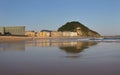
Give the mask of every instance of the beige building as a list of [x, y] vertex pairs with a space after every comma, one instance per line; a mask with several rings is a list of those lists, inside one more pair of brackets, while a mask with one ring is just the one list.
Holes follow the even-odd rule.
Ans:
[[3, 35], [11, 35], [20, 36], [24, 36], [25, 34], [25, 26], [11, 26], [9, 27], [0, 27], [0, 34]]
[[62, 32], [64, 38], [65, 37], [72, 37], [77, 36], [77, 32]]
[[77, 36], [77, 32], [70, 32], [70, 36], [72, 37]]
[[50, 37], [50, 32], [37, 32], [36, 36], [39, 37]]
[[56, 31], [46, 32], [38, 32], [36, 33], [32, 31], [26, 31], [25, 34], [26, 36], [31, 37], [45, 38], [50, 37], [73, 37], [78, 36], [77, 33], [78, 32], [60, 32]]
[[83, 35], [82, 31], [80, 27], [77, 27], [76, 30], [78, 35], [81, 36]]
[[33, 31], [26, 31], [25, 34], [26, 36], [31, 37], [35, 37], [35, 32]]
[[51, 32], [51, 37], [62, 37], [62, 32], [54, 31]]
[[70, 36], [70, 32], [62, 32], [63, 36], [63, 37], [67, 37]]

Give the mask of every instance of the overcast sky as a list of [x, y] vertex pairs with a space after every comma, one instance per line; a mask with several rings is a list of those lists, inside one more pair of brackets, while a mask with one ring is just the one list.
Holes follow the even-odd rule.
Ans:
[[80, 22], [89, 28], [94, 30], [98, 32], [103, 35], [120, 35], [120, 0], [0, 0], [0, 26], [26, 26], [27, 31], [28, 30], [32, 30], [39, 31], [44, 29], [55, 30], [62, 25], [63, 25], [67, 22], [75, 21], [79, 21]]

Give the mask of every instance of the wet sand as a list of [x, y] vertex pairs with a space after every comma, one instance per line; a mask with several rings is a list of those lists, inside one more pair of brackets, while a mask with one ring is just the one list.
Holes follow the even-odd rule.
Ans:
[[18, 42], [8, 42], [0, 43], [0, 75], [120, 75], [120, 68], [119, 70], [120, 64], [120, 43], [116, 42], [83, 42], [77, 41], [65, 42], [67, 41], [59, 42], [53, 42], [49, 41], [47, 42], [36, 40], [28, 41], [24, 40], [26, 41]]
[[19, 36], [0, 36], [0, 42], [4, 42], [17, 41], [28, 40], [32, 40], [34, 38], [32, 37]]
[[87, 37], [33, 37], [21, 36], [0, 36], [0, 42], [7, 41], [13, 41], [26, 40], [39, 39], [44, 39], [57, 38], [89, 38]]
[[52, 38], [52, 39], [56, 38], [54, 39], [59, 38], [57, 39], [61, 38], [65, 39], [70, 38], [120, 38], [120, 37], [111, 36], [107, 36], [93, 37], [86, 37], [80, 36], [74, 37], [34, 37], [20, 36], [0, 36], [0, 42], [8, 42], [12, 41], [10, 42], [17, 41], [21, 41], [28, 40], [41, 39], [51, 39]]

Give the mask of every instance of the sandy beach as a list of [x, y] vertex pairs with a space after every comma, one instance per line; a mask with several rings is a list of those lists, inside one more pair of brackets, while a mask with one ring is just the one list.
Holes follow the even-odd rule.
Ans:
[[8, 42], [17, 41], [28, 40], [32, 40], [34, 38], [32, 37], [19, 36], [0, 36], [0, 42]]
[[52, 39], [56, 38], [54, 39], [59, 38], [65, 38], [63, 39], [72, 38], [120, 38], [120, 37], [107, 36], [95, 37], [79, 37], [81, 36], [77, 37], [33, 37], [21, 36], [0, 36], [0, 42], [8, 42], [21, 41], [28, 40], [41, 39], [51, 39], [52, 38]]

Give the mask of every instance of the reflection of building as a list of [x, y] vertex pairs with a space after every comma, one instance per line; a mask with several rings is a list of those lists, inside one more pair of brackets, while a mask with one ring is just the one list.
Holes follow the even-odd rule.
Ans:
[[63, 46], [61, 47], [73, 46], [77, 44], [77, 42], [67, 42], [55, 40], [40, 40], [42, 41], [38, 41], [35, 43], [33, 43], [37, 45], [35, 46], [46, 47], [51, 47], [49, 46], [54, 47], [59, 47]]
[[25, 51], [25, 43], [23, 42], [8, 42], [6, 43], [1, 43], [0, 46], [0, 51]]
[[[41, 40], [36, 40], [30, 41], [25, 43], [26, 46], [33, 46], [46, 47], [51, 47], [49, 46], [55, 47], [53, 46], [58, 47], [59, 47], [64, 50], [68, 50], [68, 53], [71, 49], [73, 51], [74, 50], [78, 50], [79, 53], [81, 49], [82, 50], [89, 47], [90, 46], [97, 44], [96, 42], [77, 42], [73, 41], [75, 42], [69, 41], [68, 42], [66, 41], [54, 39], [43, 39]], [[70, 49], [69, 50], [69, 48], [70, 48]]]
[[66, 52], [68, 54], [64, 56], [66, 57], [64, 58], [79, 58], [81, 55], [79, 53], [88, 48], [90, 47], [88, 46], [92, 46], [97, 44], [97, 42], [84, 42], [70, 41], [66, 41], [62, 39], [43, 39], [41, 40], [35, 40], [31, 42], [26, 42], [25, 46], [26, 45], [27, 46], [31, 46], [35, 47], [33, 46], [42, 47], [57, 47], [62, 51]]

